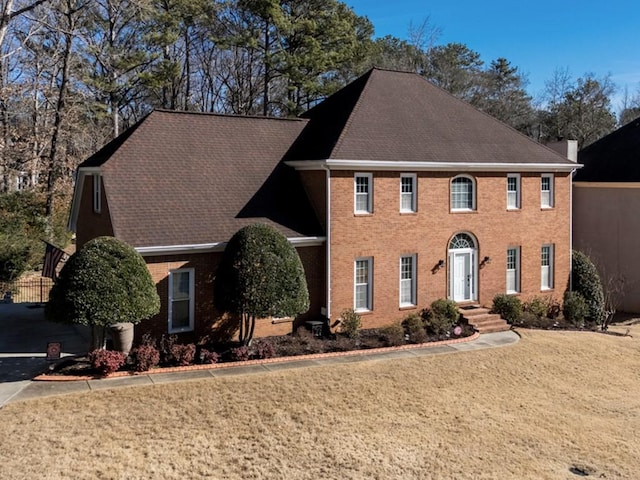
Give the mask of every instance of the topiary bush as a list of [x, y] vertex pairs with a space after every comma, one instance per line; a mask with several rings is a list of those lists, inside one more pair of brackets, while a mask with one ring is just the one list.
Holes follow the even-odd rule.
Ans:
[[460, 316], [460, 313], [456, 302], [452, 300], [448, 299], [438, 299], [431, 303], [430, 308], [432, 315], [437, 316], [442, 316], [449, 320], [452, 324], [457, 323]]
[[143, 344], [133, 349], [130, 356], [132, 361], [133, 370], [137, 372], [142, 372], [147, 371], [159, 364], [160, 360], [160, 353], [156, 347], [150, 344]]
[[599, 324], [603, 321], [605, 316], [604, 297], [603, 289], [600, 277], [594, 264], [587, 255], [579, 251], [573, 250], [572, 256], [571, 290], [580, 294], [586, 303], [588, 311], [587, 318], [593, 322]]
[[66, 262], [50, 293], [50, 299], [45, 308], [45, 315], [48, 320], [101, 327], [100, 333], [94, 328], [94, 348], [102, 348], [104, 344], [104, 327], [121, 322], [130, 322], [136, 324], [159, 313], [160, 301], [156, 288], [142, 256], [126, 243], [112, 237], [98, 237], [88, 242]]
[[126, 359], [126, 355], [121, 352], [99, 349], [91, 351], [88, 355], [88, 358], [93, 368], [97, 370], [104, 375], [108, 375], [120, 369], [125, 363]]
[[563, 307], [563, 314], [566, 321], [575, 326], [581, 328], [585, 327], [585, 320], [589, 312], [588, 305], [583, 296], [579, 293], [575, 291], [567, 291], [564, 296]]
[[309, 310], [309, 295], [303, 266], [298, 253], [285, 236], [270, 226], [262, 224], [254, 224], [243, 228], [234, 234], [225, 248], [215, 279], [215, 306], [221, 311], [239, 315], [239, 341], [247, 346], [252, 342], [256, 318], [275, 317], [293, 317]]
[[523, 312], [523, 308], [522, 303], [518, 297], [505, 294], [497, 294], [493, 300], [492, 312], [498, 314], [509, 323], [512, 324], [518, 321]]
[[359, 314], [352, 309], [346, 309], [341, 312], [341, 321], [340, 325], [341, 333], [352, 339], [359, 337], [359, 332], [362, 326], [361, 317]]

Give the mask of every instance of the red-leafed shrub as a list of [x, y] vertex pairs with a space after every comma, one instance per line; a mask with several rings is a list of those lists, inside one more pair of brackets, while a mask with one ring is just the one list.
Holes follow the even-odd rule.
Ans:
[[189, 365], [193, 363], [196, 351], [196, 346], [193, 344], [188, 344], [184, 345], [180, 344], [174, 344], [171, 348], [171, 354], [173, 362], [179, 366], [185, 366]]
[[107, 375], [116, 371], [124, 365], [127, 356], [121, 352], [115, 351], [97, 349], [89, 353], [88, 357], [93, 368], [99, 371], [102, 375]]
[[249, 360], [250, 356], [250, 352], [248, 347], [246, 346], [242, 346], [235, 348], [231, 349], [231, 359], [234, 361], [245, 361]]
[[200, 352], [200, 359], [202, 364], [214, 364], [218, 362], [220, 355], [214, 351], [212, 351], [202, 348]]
[[254, 343], [255, 347], [255, 356], [259, 359], [266, 359], [274, 357], [276, 352], [274, 347], [270, 341], [266, 340], [261, 340]]
[[133, 367], [134, 371], [141, 372], [146, 371], [158, 365], [160, 360], [160, 354], [157, 348], [149, 344], [143, 344], [136, 348], [130, 353], [133, 361]]

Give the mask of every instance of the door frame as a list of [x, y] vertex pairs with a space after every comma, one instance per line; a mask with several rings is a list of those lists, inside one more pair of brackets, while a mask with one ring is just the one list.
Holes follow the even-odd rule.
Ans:
[[[478, 273], [479, 269], [478, 260], [478, 246], [477, 241], [472, 234], [465, 232], [458, 232], [467, 234], [474, 242], [474, 248], [448, 248], [448, 298], [460, 303], [467, 302], [474, 302], [478, 300]], [[469, 263], [470, 275], [469, 298], [461, 299], [455, 299], [455, 258], [456, 254], [470, 255]]]

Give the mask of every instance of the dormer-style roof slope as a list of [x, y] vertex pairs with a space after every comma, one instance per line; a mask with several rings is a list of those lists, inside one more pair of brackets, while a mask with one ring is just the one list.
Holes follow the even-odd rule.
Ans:
[[157, 110], [80, 165], [79, 172], [100, 170], [109, 207], [114, 234], [135, 247], [197, 245], [225, 242], [241, 227], [251, 223], [260, 222], [272, 224], [290, 238], [318, 236], [323, 233], [294, 170], [280, 163], [283, 156], [305, 125], [307, 121], [164, 111]]
[[585, 166], [574, 176], [574, 181], [579, 182], [640, 182], [640, 117], [581, 150], [578, 155], [578, 160]]
[[520, 164], [533, 166], [537, 164], [575, 168], [575, 164], [436, 86], [414, 73], [385, 70], [375, 68], [303, 115], [310, 121], [301, 136], [285, 158], [290, 161], [317, 160], [400, 162], [443, 164], [459, 164], [460, 170], [472, 165]]

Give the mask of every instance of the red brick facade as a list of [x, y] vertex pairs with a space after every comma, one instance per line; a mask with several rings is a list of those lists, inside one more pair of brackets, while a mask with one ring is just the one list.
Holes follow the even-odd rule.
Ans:
[[[495, 294], [506, 292], [506, 252], [508, 247], [519, 247], [521, 252], [520, 271], [521, 296], [525, 298], [535, 295], [553, 295], [560, 300], [566, 286], [570, 265], [570, 176], [566, 173], [556, 173], [554, 185], [554, 209], [541, 209], [540, 173], [523, 173], [521, 177], [521, 209], [506, 210], [506, 173], [484, 173], [472, 175], [476, 182], [476, 211], [457, 213], [450, 211], [450, 181], [457, 173], [421, 172], [417, 174], [417, 213], [400, 213], [400, 172], [373, 172], [373, 213], [369, 215], [354, 215], [354, 171], [332, 171], [331, 176], [331, 317], [337, 318], [342, 310], [354, 307], [354, 260], [359, 257], [373, 257], [373, 309], [363, 315], [363, 324], [368, 327], [385, 325], [401, 318], [411, 311], [418, 311], [436, 299], [450, 297], [449, 286], [448, 245], [454, 235], [461, 232], [471, 233], [477, 241], [477, 258], [490, 257], [490, 262], [479, 269], [477, 281], [477, 298], [480, 304], [490, 305]], [[417, 307], [408, 309], [399, 307], [399, 256], [413, 254], [417, 256]], [[554, 246], [553, 271], [554, 289], [541, 291], [541, 246], [549, 244]], [[433, 270], [440, 260], [445, 260], [444, 268]]]

